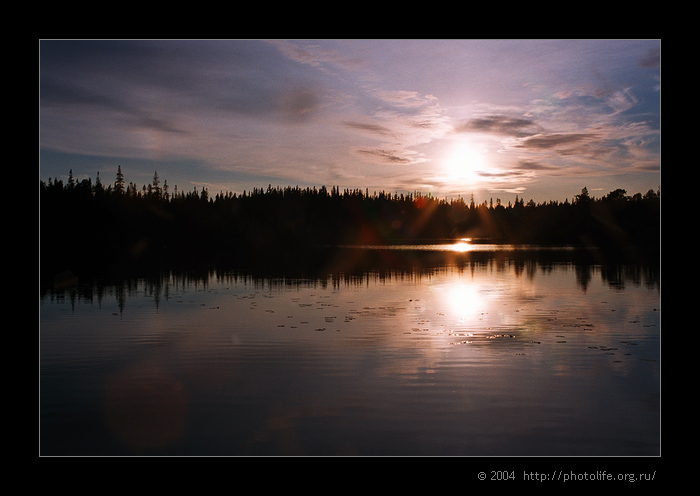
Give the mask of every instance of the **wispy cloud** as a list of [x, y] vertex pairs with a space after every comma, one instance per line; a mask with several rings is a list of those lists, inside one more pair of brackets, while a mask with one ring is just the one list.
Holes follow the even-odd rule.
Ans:
[[478, 117], [462, 121], [455, 126], [455, 132], [476, 132], [491, 133], [506, 136], [521, 137], [530, 136], [541, 131], [541, 127], [530, 119], [510, 117], [502, 115], [490, 115], [485, 117]]
[[561, 170], [558, 167], [544, 163], [534, 161], [530, 160], [523, 160], [514, 165], [514, 170], [531, 171], [550, 171]]
[[343, 124], [353, 129], [361, 131], [366, 132], [372, 135], [385, 136], [394, 136], [393, 132], [386, 126], [376, 124], [347, 121], [343, 121]]
[[361, 155], [366, 155], [377, 160], [381, 163], [402, 164], [409, 164], [414, 163], [414, 159], [406, 155], [402, 155], [401, 151], [393, 150], [387, 150], [376, 148], [372, 149], [356, 149], [355, 152]]
[[550, 149], [557, 148], [563, 153], [569, 154], [575, 152], [574, 146], [577, 149], [583, 145], [584, 146], [595, 142], [600, 138], [599, 134], [588, 132], [586, 133], [561, 133], [539, 134], [521, 139], [517, 146], [521, 148], [532, 149]]
[[660, 66], [661, 58], [660, 47], [649, 48], [647, 55], [640, 59], [639, 65], [644, 68], [656, 68]]
[[356, 70], [363, 67], [363, 63], [361, 58], [344, 55], [333, 49], [324, 48], [319, 44], [313, 41], [307, 42], [297, 42], [285, 40], [270, 40], [266, 42], [275, 47], [285, 56], [293, 61], [320, 69], [337, 69]]

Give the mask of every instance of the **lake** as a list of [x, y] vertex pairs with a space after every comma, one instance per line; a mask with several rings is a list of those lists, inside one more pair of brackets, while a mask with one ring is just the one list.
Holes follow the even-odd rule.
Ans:
[[57, 282], [40, 290], [40, 455], [317, 456], [658, 456], [660, 452], [660, 281], [658, 264], [608, 262], [594, 255], [581, 257], [574, 250], [465, 244], [398, 247], [344, 247], [311, 270], [217, 267], [194, 271], [170, 271], [123, 279]]

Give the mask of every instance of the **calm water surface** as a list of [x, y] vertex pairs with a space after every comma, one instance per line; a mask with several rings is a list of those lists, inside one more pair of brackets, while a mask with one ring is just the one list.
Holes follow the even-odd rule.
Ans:
[[580, 264], [562, 255], [553, 261], [505, 253], [478, 257], [466, 252], [443, 263], [343, 272], [311, 277], [259, 276], [244, 272], [222, 270], [130, 280], [109, 284], [76, 285], [43, 291], [40, 300], [40, 454], [49, 455], [660, 455], [660, 289], [657, 272], [635, 265]]

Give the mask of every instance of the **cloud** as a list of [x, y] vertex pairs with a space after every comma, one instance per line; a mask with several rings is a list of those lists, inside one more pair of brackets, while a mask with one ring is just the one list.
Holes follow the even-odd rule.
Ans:
[[167, 133], [188, 134], [188, 131], [183, 130], [176, 127], [171, 123], [165, 119], [146, 117], [142, 117], [137, 123], [138, 126], [151, 130], [159, 131]]
[[642, 58], [639, 62], [640, 67], [647, 68], [655, 68], [660, 66], [660, 48], [653, 48], [649, 49], [645, 57]]
[[392, 131], [388, 127], [375, 124], [357, 122], [349, 121], [342, 121], [344, 125], [354, 129], [367, 132], [371, 134], [383, 136], [393, 136]]
[[371, 92], [382, 101], [393, 106], [400, 108], [420, 108], [428, 105], [437, 103], [437, 99], [431, 95], [421, 95], [418, 91], [398, 90], [388, 90], [380, 88], [375, 88]]
[[[613, 140], [605, 129], [598, 132], [558, 133], [540, 134], [519, 140], [513, 149], [528, 152], [530, 157], [521, 159], [537, 164], [548, 162], [567, 166], [567, 171], [573, 173], [574, 170], [586, 170], [592, 174], [598, 174], [604, 171], [613, 169], [620, 171], [631, 165], [619, 154], [624, 151], [618, 140]], [[553, 171], [545, 174], [552, 175]]]
[[[325, 78], [322, 83], [325, 90], [341, 97], [337, 115], [341, 116], [337, 122], [343, 129], [361, 134], [346, 138], [350, 144], [349, 151], [366, 162], [382, 165], [415, 164], [425, 161], [424, 157], [415, 151], [415, 147], [435, 140], [449, 131], [448, 119], [435, 96], [412, 90], [391, 87], [381, 78], [366, 69], [362, 56], [345, 55], [333, 49], [333, 42], [323, 47], [314, 42], [274, 40], [268, 43], [276, 48], [284, 57], [297, 63], [313, 67], [326, 75], [337, 76], [343, 70], [343, 77]], [[354, 46], [362, 46], [361, 41]]]
[[312, 66], [320, 69], [329, 67], [347, 69], [356, 69], [361, 68], [363, 64], [361, 58], [344, 56], [338, 51], [321, 47], [317, 44], [301, 43], [296, 43], [285, 40], [270, 40], [266, 42], [278, 49], [285, 57], [298, 63]]
[[406, 156], [401, 151], [380, 149], [356, 149], [354, 153], [369, 157], [378, 163], [391, 164], [410, 164], [415, 162], [415, 160]]
[[633, 95], [630, 88], [626, 88], [615, 92], [607, 99], [607, 104], [613, 108], [615, 113], [620, 113], [628, 110], [637, 105], [639, 101], [635, 95]]
[[478, 175], [485, 178], [498, 178], [503, 179], [517, 177], [522, 177], [528, 173], [524, 171], [514, 170], [509, 170], [497, 171], [479, 171]]
[[519, 147], [531, 149], [546, 149], [576, 146], [593, 142], [599, 138], [599, 134], [587, 132], [585, 133], [562, 133], [540, 134], [525, 138], [520, 141]]
[[302, 48], [292, 42], [281, 40], [272, 40], [268, 42], [273, 45], [286, 57], [299, 63], [306, 64], [317, 67], [320, 66], [322, 60], [317, 56], [319, 55], [313, 53], [309, 50]]
[[286, 119], [294, 123], [299, 123], [310, 120], [310, 119], [320, 107], [320, 100], [315, 91], [305, 88], [300, 88], [283, 92], [280, 99], [280, 105], [282, 113]]
[[123, 101], [117, 98], [81, 88], [75, 85], [71, 85], [51, 80], [46, 78], [42, 78], [40, 89], [40, 100], [42, 109], [56, 108], [63, 106], [96, 106], [104, 109], [117, 110], [121, 111], [127, 107]]
[[498, 192], [505, 193], [521, 195], [527, 190], [527, 188], [523, 186], [519, 186], [517, 187], [495, 187], [490, 189], [491, 192], [496, 193]]
[[461, 133], [464, 132], [478, 132], [489, 133], [507, 136], [518, 137], [530, 136], [536, 133], [540, 128], [535, 122], [529, 119], [507, 117], [503, 115], [493, 115], [481, 118], [473, 118], [462, 122], [455, 126], [455, 132]]
[[538, 162], [529, 160], [520, 160], [514, 168], [518, 170], [531, 171], [556, 170], [560, 168]]
[[[375, 139], [376, 143], [354, 146], [352, 150], [356, 155], [375, 164], [393, 165], [400, 164], [419, 164], [427, 160], [423, 154], [416, 151], [416, 147], [427, 144], [443, 137], [452, 130], [448, 116], [435, 97], [431, 95], [423, 95], [415, 91], [387, 90], [375, 86], [366, 89], [366, 95], [370, 98], [371, 106], [367, 105], [367, 100], [361, 101], [360, 114], [350, 119], [341, 120], [341, 125], [350, 130], [362, 133], [358, 140]], [[362, 107], [370, 109], [362, 112]]]

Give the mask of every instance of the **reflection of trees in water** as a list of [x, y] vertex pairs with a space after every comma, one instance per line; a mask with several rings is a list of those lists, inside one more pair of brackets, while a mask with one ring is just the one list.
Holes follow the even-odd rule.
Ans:
[[129, 298], [138, 296], [150, 298], [157, 308], [163, 299], [168, 300], [172, 294], [206, 290], [212, 282], [222, 285], [245, 285], [257, 290], [315, 288], [323, 289], [386, 283], [395, 280], [418, 282], [449, 271], [468, 273], [483, 272], [532, 280], [539, 273], [548, 275], [558, 270], [574, 270], [577, 285], [585, 292], [592, 281], [598, 278], [613, 288], [623, 290], [629, 285], [660, 289], [659, 265], [618, 261], [600, 263], [588, 252], [577, 250], [527, 250], [460, 253], [400, 250], [342, 248], [327, 250], [323, 257], [317, 256], [297, 261], [299, 265], [293, 268], [262, 264], [242, 267], [219, 266], [196, 270], [167, 270], [126, 277], [83, 279], [64, 276], [61, 283], [43, 285], [41, 296], [52, 301], [71, 300], [73, 307], [78, 300], [99, 304], [108, 299], [116, 299], [122, 313]]

